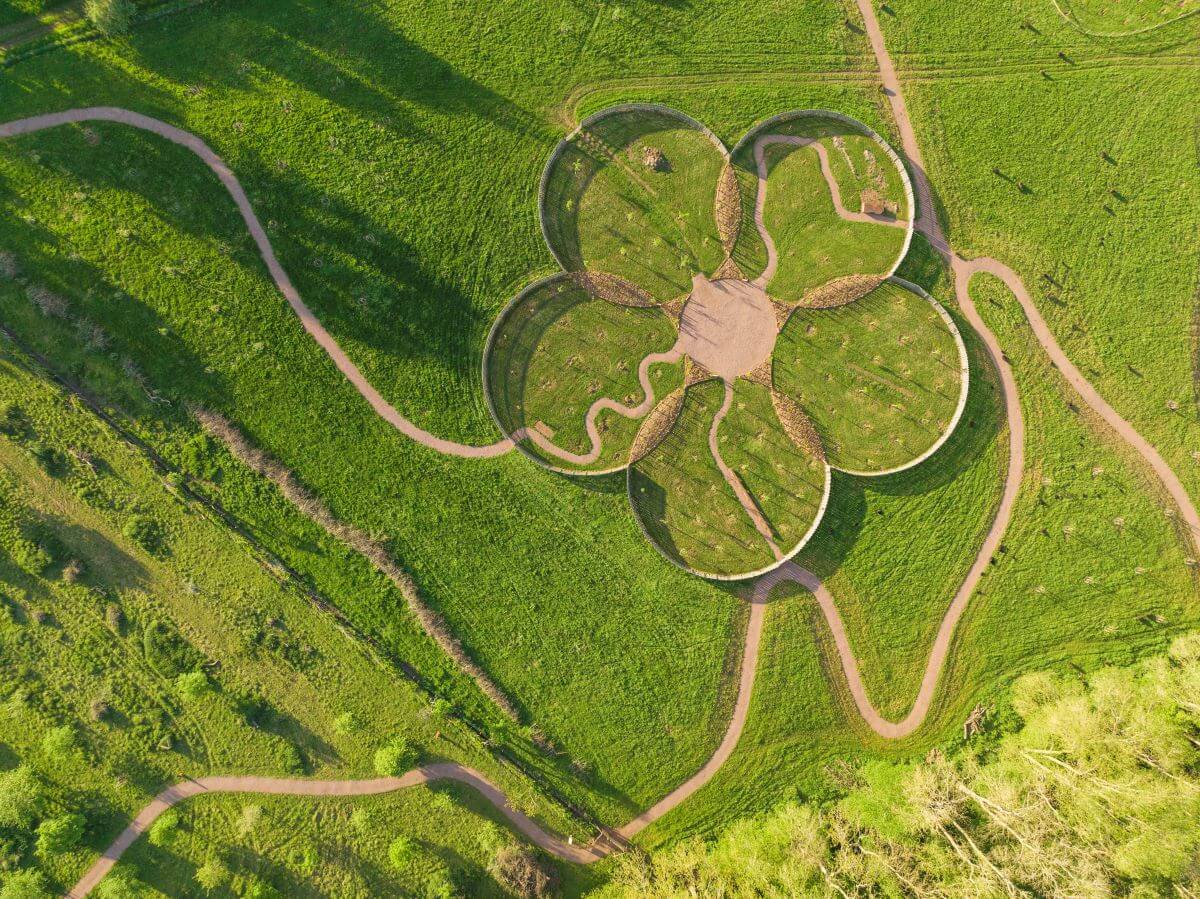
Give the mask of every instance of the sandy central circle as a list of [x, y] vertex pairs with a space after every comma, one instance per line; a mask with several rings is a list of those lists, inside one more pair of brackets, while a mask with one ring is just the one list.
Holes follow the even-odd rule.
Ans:
[[747, 281], [730, 279], [711, 281], [698, 274], [693, 280], [693, 290], [683, 310], [680, 323], [680, 348], [696, 362], [716, 375], [728, 380], [751, 372], [769, 359], [774, 348], [778, 332], [774, 310], [766, 292]]

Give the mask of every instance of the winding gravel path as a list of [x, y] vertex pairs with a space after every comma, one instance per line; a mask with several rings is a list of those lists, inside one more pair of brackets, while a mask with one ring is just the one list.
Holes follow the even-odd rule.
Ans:
[[803, 147], [811, 146], [817, 154], [822, 174], [830, 191], [832, 202], [837, 215], [847, 221], [870, 224], [881, 224], [903, 228], [909, 227], [907, 221], [887, 216], [851, 211], [844, 206], [838, 184], [832, 170], [826, 149], [818, 140], [794, 135], [767, 135], [755, 140], [754, 151], [758, 180], [758, 188], [754, 212], [754, 223], [767, 251], [767, 263], [763, 271], [752, 283], [763, 290], [774, 277], [778, 266], [778, 252], [773, 239], [765, 225], [764, 214], [767, 191], [767, 181], [769, 173], [765, 157], [765, 150], [768, 146], [782, 144]]
[[156, 134], [193, 152], [215, 173], [234, 201], [243, 218], [275, 285], [299, 318], [303, 326], [376, 413], [407, 437], [442, 454], [468, 458], [490, 458], [509, 452], [514, 446], [513, 438], [482, 446], [467, 445], [441, 438], [419, 427], [403, 416], [378, 393], [303, 301], [276, 257], [272, 246], [241, 184], [223, 160], [200, 137], [154, 118], [118, 107], [87, 107], [11, 121], [0, 125], [0, 139], [37, 132], [67, 124], [94, 121], [116, 122]]

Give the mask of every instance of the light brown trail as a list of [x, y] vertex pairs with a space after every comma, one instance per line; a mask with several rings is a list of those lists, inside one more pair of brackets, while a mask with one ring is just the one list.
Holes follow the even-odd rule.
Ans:
[[276, 286], [299, 318], [304, 328], [378, 415], [410, 439], [443, 454], [469, 458], [487, 458], [504, 454], [513, 448], [513, 439], [505, 439], [486, 446], [466, 445], [438, 437], [412, 423], [387, 402], [362, 374], [303, 301], [276, 257], [272, 246], [242, 186], [227, 165], [205, 142], [195, 135], [156, 119], [129, 110], [113, 107], [88, 107], [41, 115], [0, 124], [0, 139], [31, 133], [67, 124], [91, 121], [106, 121], [120, 123], [156, 134], [193, 152], [215, 173], [234, 201]]

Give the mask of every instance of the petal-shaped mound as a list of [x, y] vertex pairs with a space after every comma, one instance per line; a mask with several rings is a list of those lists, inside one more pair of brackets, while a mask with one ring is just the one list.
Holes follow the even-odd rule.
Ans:
[[922, 292], [891, 279], [858, 301], [833, 309], [796, 309], [782, 330], [774, 353], [773, 382], [777, 391], [795, 402], [812, 419], [832, 466], [854, 474], [885, 474], [918, 464], [944, 442], [962, 414], [967, 392], [967, 355], [960, 334], [945, 310]]
[[[668, 559], [698, 574], [718, 579], [740, 579], [768, 570], [793, 555], [811, 535], [824, 511], [830, 476], [816, 439], [793, 439], [777, 417], [769, 388], [744, 380], [726, 383], [713, 379], [689, 386], [674, 422], [653, 448], [635, 461], [629, 468], [629, 492], [634, 511], [645, 533]], [[655, 426], [654, 415], [645, 427]]]
[[744, 218], [733, 257], [747, 276], [758, 275], [773, 297], [785, 303], [824, 308], [855, 300], [892, 274], [906, 251], [911, 234], [911, 189], [899, 160], [877, 135], [852, 120], [816, 112], [795, 114], [771, 120], [748, 134], [734, 151], [733, 162], [741, 180], [743, 198]]
[[684, 115], [659, 107], [627, 106], [614, 108], [585, 121], [578, 131], [559, 144], [544, 174], [541, 195], [542, 227], [549, 247], [565, 270], [602, 272], [631, 282], [656, 301], [665, 302], [687, 294], [694, 273], [712, 274], [725, 258], [717, 225], [715, 206], [719, 179], [726, 160], [724, 149], [711, 133]]
[[520, 446], [538, 461], [557, 470], [585, 473], [600, 473], [623, 469], [640, 420], [656, 402], [682, 384], [682, 361], [674, 347], [677, 337], [673, 320], [661, 309], [623, 306], [598, 297], [574, 276], [563, 274], [536, 283], [515, 298], [497, 320], [484, 353], [485, 390], [492, 413], [503, 433], [520, 439]]

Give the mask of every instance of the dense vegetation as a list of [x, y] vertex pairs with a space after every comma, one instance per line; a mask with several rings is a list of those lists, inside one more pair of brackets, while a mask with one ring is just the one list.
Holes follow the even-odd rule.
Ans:
[[1168, 652], [1133, 668], [1103, 668], [1084, 680], [1075, 674], [1032, 673], [1015, 682], [1010, 706], [1022, 726], [998, 739], [976, 740], [955, 757], [934, 751], [920, 761], [835, 767], [844, 797], [823, 806], [789, 802], [764, 818], [741, 821], [712, 845], [689, 839], [650, 858], [630, 854], [618, 863], [613, 884], [599, 893], [605, 896], [651, 897], [849, 896], [1188, 896], [1200, 887], [1200, 745], [1200, 632], [1175, 639]]

